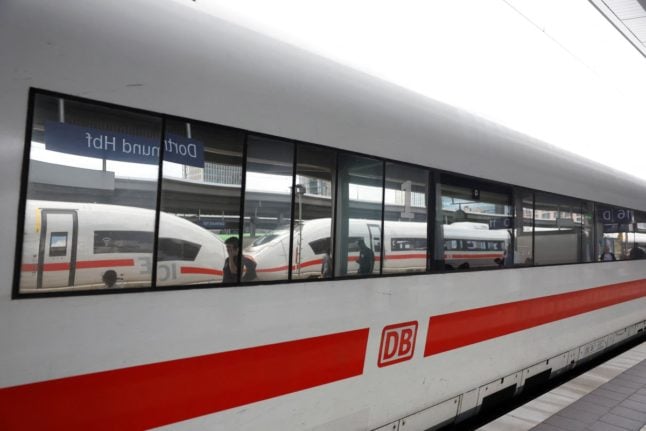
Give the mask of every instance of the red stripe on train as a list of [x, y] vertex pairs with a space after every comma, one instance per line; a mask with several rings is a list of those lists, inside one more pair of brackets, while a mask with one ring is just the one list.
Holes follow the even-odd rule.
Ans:
[[[109, 260], [76, 261], [76, 269], [106, 268], [117, 267], [126, 267], [135, 265], [134, 259], [111, 259]], [[70, 262], [64, 262], [62, 263], [47, 263], [43, 265], [43, 271], [55, 271], [70, 270]], [[38, 270], [38, 264], [23, 264], [21, 268], [23, 272], [34, 272]]]
[[200, 274], [211, 275], [222, 276], [223, 272], [222, 270], [207, 268], [199, 267], [195, 267], [183, 266], [179, 269], [181, 274]]
[[430, 317], [424, 355], [429, 356], [552, 322], [646, 296], [646, 279], [627, 282], [561, 294], [468, 310]]
[[362, 375], [369, 331], [367, 328], [358, 330], [196, 357], [90, 374], [0, 389], [0, 429], [131, 430], [157, 427], [357, 376]]

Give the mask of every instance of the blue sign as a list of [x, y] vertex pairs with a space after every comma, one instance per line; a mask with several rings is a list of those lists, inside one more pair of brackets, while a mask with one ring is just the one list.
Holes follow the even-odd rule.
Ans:
[[606, 224], [615, 223], [632, 223], [634, 216], [633, 211], [628, 209], [614, 208], [602, 208], [598, 210], [598, 220], [602, 223]]
[[489, 229], [493, 230], [502, 229], [509, 229], [514, 228], [514, 219], [510, 217], [504, 217], [500, 218], [494, 218], [489, 220]]
[[[118, 161], [159, 165], [160, 141], [156, 139], [85, 127], [56, 122], [47, 121], [45, 125], [45, 147], [49, 150], [89, 157]], [[198, 141], [172, 134], [168, 134], [164, 142], [164, 160], [190, 166], [203, 167], [204, 163], [203, 144]]]
[[206, 229], [221, 229], [225, 228], [225, 223], [224, 221], [213, 218], [202, 217], [196, 221], [196, 224]]

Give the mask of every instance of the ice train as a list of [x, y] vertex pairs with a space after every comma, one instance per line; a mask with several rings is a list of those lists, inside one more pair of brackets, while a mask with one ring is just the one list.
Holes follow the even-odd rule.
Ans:
[[[60, 429], [287, 430], [424, 430], [463, 420], [489, 405], [557, 375], [622, 342], [643, 335], [646, 318], [646, 260], [629, 259], [626, 251], [639, 246], [646, 217], [646, 183], [551, 147], [529, 137], [267, 37], [207, 13], [202, 2], [134, 0], [128, 2], [5, 0], [0, 2], [0, 198], [0, 430]], [[242, 241], [288, 226], [282, 236], [248, 248], [262, 270], [262, 252], [281, 242], [285, 255], [267, 267], [284, 267], [268, 280], [220, 282], [225, 250], [217, 236], [236, 235]], [[375, 272], [356, 275], [353, 224], [370, 219], [364, 239], [374, 238]], [[331, 279], [317, 278], [319, 253], [307, 254], [304, 243], [329, 236], [334, 269]], [[116, 267], [116, 286], [99, 286], [109, 265], [132, 260], [134, 246], [142, 246], [132, 267]], [[308, 226], [327, 219], [325, 235], [308, 237]], [[454, 238], [443, 228], [464, 232], [459, 223], [472, 223], [468, 237]], [[598, 262], [607, 248], [618, 260]], [[93, 223], [102, 226], [97, 233], [84, 230]]]
[[[116, 271], [118, 288], [148, 286], [151, 278], [154, 222], [151, 210], [114, 205], [28, 200], [24, 223], [28, 226], [24, 239], [21, 273], [21, 291], [27, 292], [52, 290], [99, 289], [106, 287], [102, 277], [106, 271]], [[216, 235], [184, 219], [162, 212], [158, 244], [157, 274], [159, 286], [170, 285], [222, 282], [222, 266], [227, 255], [224, 244]]]
[[[356, 274], [358, 267], [356, 261], [359, 254], [358, 241], [362, 240], [374, 253], [378, 261], [382, 260], [380, 253], [383, 246], [383, 274], [424, 272], [427, 264], [427, 228], [425, 223], [414, 222], [388, 221], [384, 222], [384, 240], [372, 236], [369, 227], [371, 220], [351, 219], [349, 223], [349, 251], [347, 259], [350, 263], [349, 274]], [[443, 226], [444, 255], [445, 267], [449, 269], [473, 268], [502, 265], [511, 238], [506, 230], [489, 230], [488, 226], [478, 223], [456, 223]], [[294, 237], [295, 244], [292, 268], [293, 278], [314, 278], [321, 277], [321, 265], [325, 254], [331, 249], [330, 230], [332, 220], [328, 218], [309, 220], [295, 224]], [[244, 251], [245, 255], [252, 257], [257, 263], [258, 280], [277, 280], [284, 279], [288, 264], [290, 231], [285, 229], [270, 233], [255, 240]], [[378, 268], [372, 272], [379, 273]]]

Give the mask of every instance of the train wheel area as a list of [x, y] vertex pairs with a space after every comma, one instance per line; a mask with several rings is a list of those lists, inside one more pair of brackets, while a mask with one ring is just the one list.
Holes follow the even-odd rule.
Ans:
[[[540, 431], [603, 430], [646, 430], [646, 342], [643, 336], [638, 339], [622, 347], [619, 354], [615, 351], [601, 356], [590, 362], [584, 370], [575, 370], [561, 377], [551, 385], [556, 387], [529, 401], [527, 396], [486, 413], [443, 430], [519, 431], [531, 430]], [[575, 378], [572, 373], [578, 374]]]

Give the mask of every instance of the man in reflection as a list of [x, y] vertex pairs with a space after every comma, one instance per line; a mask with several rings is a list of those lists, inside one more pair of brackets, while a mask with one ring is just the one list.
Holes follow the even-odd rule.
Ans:
[[363, 239], [358, 239], [359, 252], [359, 256], [357, 262], [359, 265], [358, 274], [370, 274], [373, 272], [374, 264], [374, 254], [372, 250], [368, 247], [366, 245]]
[[332, 260], [330, 254], [330, 248], [329, 243], [323, 251], [323, 254], [321, 266], [321, 278], [328, 278], [332, 277]]
[[[238, 280], [238, 260], [240, 248], [239, 243], [239, 239], [236, 237], [229, 237], [225, 242], [228, 257], [225, 259], [223, 271], [223, 283], [236, 283]], [[250, 257], [243, 255], [242, 254], [241, 259], [243, 270], [241, 281], [251, 281], [257, 279], [256, 270], [256, 262]]]
[[617, 260], [614, 254], [615, 253], [610, 252], [609, 247], [606, 245], [604, 248], [604, 250], [600, 256], [599, 260], [602, 261], [615, 261]]

